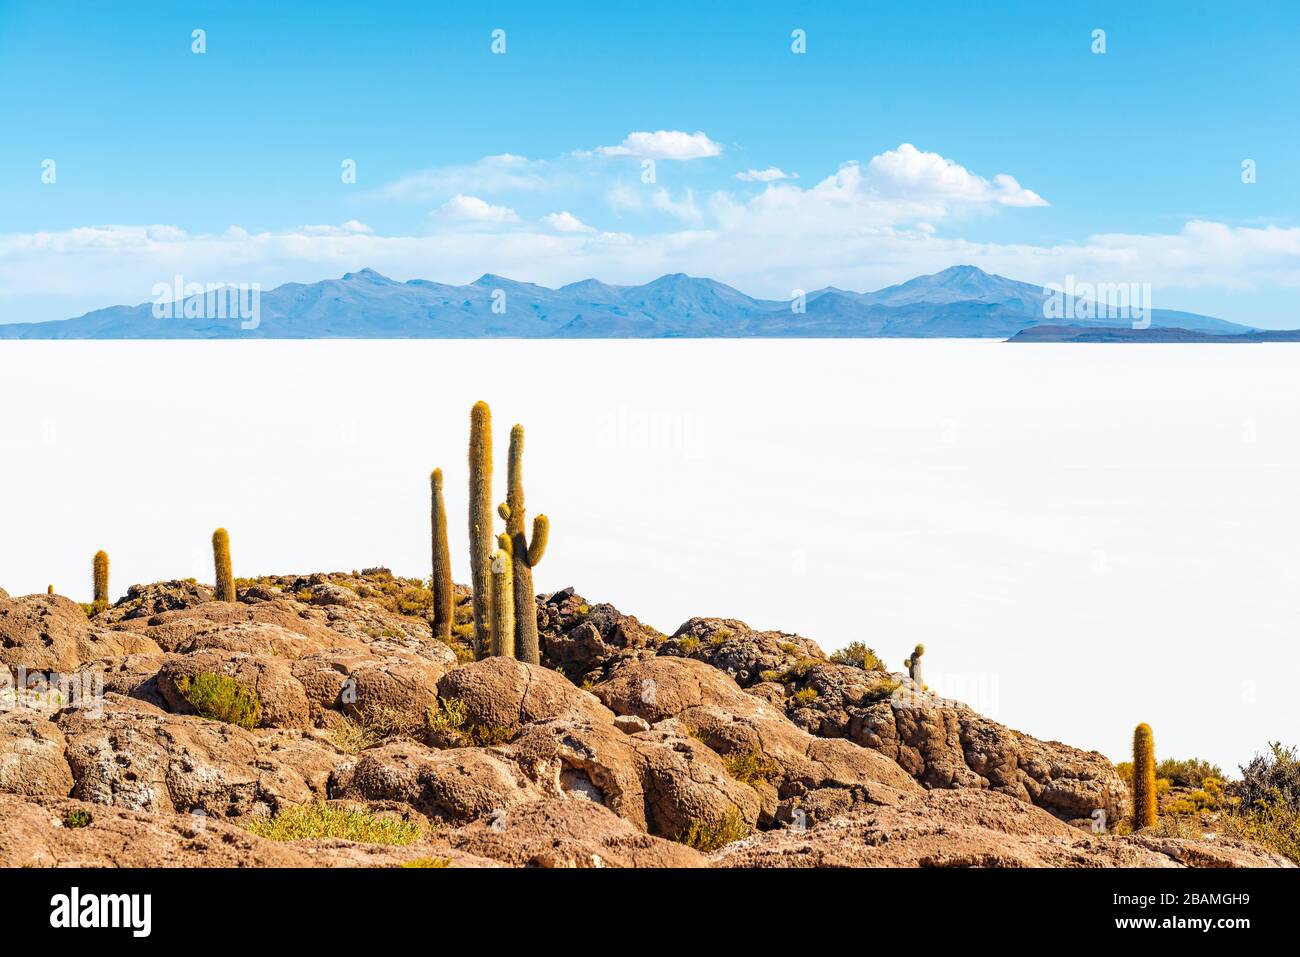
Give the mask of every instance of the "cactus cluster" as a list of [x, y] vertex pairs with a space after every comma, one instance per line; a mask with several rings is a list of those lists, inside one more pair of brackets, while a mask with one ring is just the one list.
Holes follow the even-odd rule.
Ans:
[[[491, 412], [487, 403], [480, 401], [471, 410], [469, 457], [469, 534], [472, 583], [475, 657], [505, 656], [540, 665], [540, 650], [532, 570], [544, 557], [549, 535], [549, 521], [543, 513], [534, 517], [530, 536], [527, 530], [522, 467], [525, 429], [517, 423], [510, 432], [506, 497], [493, 514]], [[431, 506], [432, 626], [435, 638], [451, 640], [455, 604], [442, 470], [436, 467], [430, 475]], [[216, 601], [238, 602], [232, 569], [230, 539], [227, 529], [217, 528], [212, 535]], [[93, 559], [94, 614], [108, 607], [109, 561], [107, 553], [99, 550]], [[505, 532], [498, 534], [495, 527], [496, 514], [505, 521]]]
[[1134, 819], [1133, 826], [1135, 830], [1155, 825], [1157, 816], [1157, 794], [1155, 761], [1152, 728], [1143, 722], [1136, 727], [1133, 740], [1133, 785]]
[[549, 534], [549, 523], [545, 514], [534, 517], [531, 538], [527, 535], [522, 466], [524, 431], [520, 424], [511, 429], [508, 459], [506, 501], [499, 505], [496, 512], [506, 523], [505, 533], [495, 537], [492, 509], [492, 448], [490, 407], [482, 400], [472, 407], [469, 453], [469, 529], [474, 618], [474, 648], [476, 656], [501, 655], [539, 665], [540, 654], [532, 571], [544, 556]]

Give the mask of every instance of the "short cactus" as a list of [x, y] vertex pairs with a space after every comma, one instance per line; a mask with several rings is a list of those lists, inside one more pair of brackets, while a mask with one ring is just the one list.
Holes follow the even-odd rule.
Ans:
[[470, 559], [473, 598], [474, 648], [476, 657], [484, 657], [491, 649], [491, 600], [494, 521], [492, 513], [492, 449], [490, 408], [486, 402], [480, 401], [472, 407], [469, 452], [469, 527]]
[[513, 563], [516, 653], [520, 661], [540, 665], [540, 653], [537, 623], [537, 612], [531, 571], [542, 559], [548, 542], [549, 522], [545, 515], [535, 516], [531, 543], [525, 533], [525, 506], [522, 476], [522, 458], [524, 446], [524, 428], [517, 424], [511, 430], [508, 464], [508, 487], [507, 500], [498, 511], [506, 521]]
[[909, 675], [912, 680], [922, 687], [925, 687], [922, 675], [921, 664], [921, 659], [924, 654], [925, 649], [923, 644], [917, 644], [912, 655], [905, 659], [904, 663], [908, 670]]
[[443, 491], [443, 475], [441, 469], [434, 469], [431, 475], [431, 509], [432, 565], [431, 588], [433, 596], [433, 613], [432, 626], [434, 637], [450, 642], [453, 620], [453, 591], [451, 574], [446, 512]]
[[236, 603], [237, 599], [232, 570], [229, 534], [224, 528], [219, 528], [213, 533], [212, 541], [215, 569], [216, 601]]
[[109, 557], [105, 551], [100, 550], [93, 556], [93, 603], [96, 608], [106, 607], [109, 600]]
[[1133, 826], [1135, 830], [1155, 825], [1157, 817], [1157, 794], [1154, 750], [1152, 728], [1143, 722], [1136, 727], [1133, 740], [1133, 782], [1134, 822]]
[[56, 594], [53, 584], [49, 584], [47, 587], [47, 594], [52, 596]]
[[499, 538], [499, 547], [493, 554], [490, 568], [492, 585], [491, 592], [491, 614], [492, 656], [515, 657], [515, 596], [513, 578], [513, 567], [510, 538], [503, 533]]

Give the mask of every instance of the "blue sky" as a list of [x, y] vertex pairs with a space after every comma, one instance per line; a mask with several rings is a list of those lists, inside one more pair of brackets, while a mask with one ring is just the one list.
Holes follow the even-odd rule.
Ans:
[[[152, 284], [179, 271], [197, 281], [311, 281], [369, 265], [396, 277], [463, 282], [489, 271], [552, 285], [588, 276], [633, 283], [673, 270], [713, 276], [761, 296], [830, 284], [864, 290], [965, 261], [1027, 281], [1151, 281], [1156, 307], [1186, 308], [1265, 326], [1300, 326], [1291, 304], [1300, 281], [1299, 69], [1300, 7], [1291, 3], [979, 4], [484, 4], [468, 12], [445, 4], [141, 3], [122, 5], [0, 2], [0, 321], [62, 318], [100, 305], [148, 300]], [[736, 174], [775, 169], [798, 178], [739, 181]], [[807, 53], [791, 53], [791, 30], [806, 30]], [[492, 30], [506, 30], [506, 54], [490, 52]], [[192, 53], [192, 30], [206, 30], [206, 53]], [[1092, 53], [1092, 30], [1105, 29], [1106, 53]], [[341, 182], [343, 160], [356, 160], [356, 183]], [[1242, 183], [1244, 159], [1257, 162], [1257, 182]], [[655, 182], [642, 183], [643, 159], [655, 160]], [[44, 160], [55, 160], [55, 183], [41, 182]]]

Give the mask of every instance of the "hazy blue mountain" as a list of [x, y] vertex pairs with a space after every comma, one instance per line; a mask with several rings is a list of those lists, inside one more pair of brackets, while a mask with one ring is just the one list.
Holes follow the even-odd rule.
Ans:
[[[0, 339], [462, 338], [873, 337], [1009, 337], [1037, 325], [1062, 324], [1044, 317], [1044, 289], [991, 274], [972, 266], [957, 266], [867, 294], [828, 287], [808, 294], [803, 311], [795, 311], [787, 301], [759, 300], [712, 279], [670, 274], [640, 286], [617, 286], [590, 279], [553, 289], [489, 274], [461, 287], [420, 280], [398, 282], [369, 268], [312, 284], [290, 283], [262, 293], [258, 328], [242, 329], [239, 318], [217, 316], [223, 292], [187, 300], [191, 313], [212, 318], [154, 318], [152, 303], [99, 309], [77, 318], [52, 322], [0, 324]], [[1224, 334], [1243, 333], [1250, 328], [1197, 314], [1154, 310], [1152, 326]], [[1124, 319], [1069, 322], [1082, 329], [1129, 327]]]

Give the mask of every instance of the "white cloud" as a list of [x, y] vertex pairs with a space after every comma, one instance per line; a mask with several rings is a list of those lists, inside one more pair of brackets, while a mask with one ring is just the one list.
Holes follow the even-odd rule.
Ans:
[[809, 290], [829, 285], [866, 291], [959, 263], [971, 263], [1006, 276], [1036, 283], [1063, 282], [1067, 274], [1087, 282], [1150, 282], [1159, 307], [1217, 313], [1202, 303], [1220, 293], [1240, 311], [1250, 304], [1230, 291], [1266, 297], [1275, 307], [1270, 315], [1216, 312], [1240, 321], [1298, 325], [1290, 311], [1291, 291], [1300, 287], [1300, 228], [1236, 226], [1193, 219], [1172, 233], [1109, 233], [1051, 245], [984, 243], [954, 235], [970, 215], [1042, 200], [1009, 177], [984, 179], [953, 162], [903, 146], [865, 163], [850, 162], [806, 188], [790, 181], [769, 181], [754, 196], [615, 182], [604, 194], [610, 208], [652, 218], [632, 232], [598, 232], [567, 210], [526, 216], [470, 193], [456, 193], [436, 211], [432, 235], [381, 235], [359, 221], [252, 233], [236, 225], [216, 234], [192, 234], [174, 225], [94, 226], [51, 232], [0, 235], [0, 321], [66, 318], [107, 304], [147, 302], [152, 285], [179, 273], [199, 282], [261, 282], [265, 289], [286, 281], [313, 281], [370, 266], [395, 277], [467, 282], [487, 271], [551, 286], [593, 276], [613, 283], [636, 283], [676, 270], [720, 279], [756, 296], [785, 297], [796, 287]]
[[743, 182], [757, 182], [766, 183], [783, 180], [798, 178], [798, 174], [787, 173], [776, 167], [769, 167], [761, 170], [752, 168], [746, 171], [736, 173], [734, 178]]
[[661, 212], [683, 222], [701, 222], [704, 215], [696, 203], [693, 189], [686, 189], [680, 198], [675, 198], [665, 187], [632, 186], [625, 183], [617, 183], [605, 193], [606, 202], [615, 210], [642, 213], [653, 211]]
[[914, 200], [935, 199], [949, 203], [996, 204], [1023, 207], [1049, 205], [1038, 193], [1024, 188], [1009, 174], [997, 174], [991, 182], [937, 153], [920, 151], [910, 143], [903, 143], [895, 150], [887, 151], [873, 158], [868, 165], [868, 173], [882, 193], [901, 195]]
[[558, 232], [569, 233], [588, 233], [595, 232], [594, 228], [588, 225], [567, 211], [562, 211], [557, 213], [551, 213], [541, 217], [541, 222]]
[[690, 134], [680, 131], [659, 130], [654, 132], [631, 132], [619, 145], [598, 147], [596, 152], [604, 156], [625, 156], [663, 160], [690, 160], [718, 156], [724, 151], [721, 145], [711, 140], [705, 133], [700, 131]]
[[492, 205], [478, 197], [457, 194], [430, 214], [434, 219], [460, 223], [490, 223], [499, 224], [520, 222], [516, 211], [508, 207]]
[[510, 154], [500, 154], [485, 157], [472, 163], [421, 170], [401, 177], [376, 189], [373, 194], [388, 200], [422, 202], [443, 199], [457, 193], [479, 193], [538, 192], [554, 188], [556, 171], [546, 162]]

